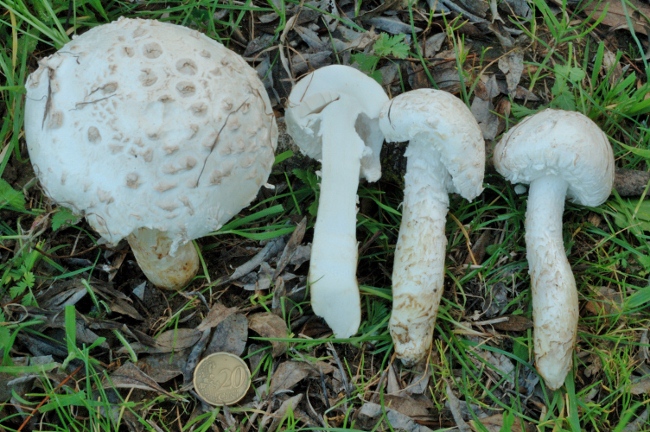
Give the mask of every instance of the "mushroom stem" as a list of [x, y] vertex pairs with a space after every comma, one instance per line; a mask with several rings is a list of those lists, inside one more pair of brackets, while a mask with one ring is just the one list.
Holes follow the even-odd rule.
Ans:
[[173, 242], [165, 233], [154, 229], [140, 228], [130, 234], [127, 239], [139, 266], [149, 281], [157, 287], [172, 290], [178, 290], [187, 285], [197, 272], [199, 267], [199, 259], [196, 249], [191, 241], [178, 246], [173, 255], [170, 254]]
[[534, 327], [534, 347], [537, 369], [549, 387], [554, 390], [563, 385], [566, 376], [572, 365], [572, 355], [577, 333], [578, 313], [578, 300], [575, 280], [567, 259], [562, 237], [562, 217], [568, 184], [562, 177], [549, 175], [532, 181], [530, 185], [525, 224], [527, 252], [531, 281]]
[[446, 215], [448, 211], [449, 200], [445, 180], [448, 175], [438, 152], [432, 151], [430, 144], [414, 136], [406, 150], [407, 162], [402, 219], [396, 249], [392, 280], [393, 305], [390, 323], [390, 330], [397, 355], [406, 366], [417, 364], [428, 352], [431, 346], [435, 320], [443, 291], [444, 279], [444, 266], [447, 240], [444, 234]]
[[356, 273], [358, 254], [356, 235], [357, 189], [361, 167], [360, 161], [365, 145], [355, 129], [356, 114], [345, 106], [354, 107], [355, 101], [344, 101], [341, 95], [342, 100], [329, 104], [323, 111], [321, 130], [323, 142], [320, 195], [312, 248], [309, 273], [312, 306], [314, 313], [324, 318], [336, 337], [348, 337], [357, 332], [360, 322], [360, 301]]

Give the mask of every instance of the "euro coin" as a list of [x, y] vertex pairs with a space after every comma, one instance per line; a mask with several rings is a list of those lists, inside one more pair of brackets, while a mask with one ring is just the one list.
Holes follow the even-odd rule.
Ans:
[[244, 397], [250, 385], [250, 371], [244, 361], [239, 357], [229, 353], [223, 352], [211, 354], [199, 362], [194, 371], [193, 383], [196, 393], [207, 403], [218, 406], [229, 405], [236, 403]]

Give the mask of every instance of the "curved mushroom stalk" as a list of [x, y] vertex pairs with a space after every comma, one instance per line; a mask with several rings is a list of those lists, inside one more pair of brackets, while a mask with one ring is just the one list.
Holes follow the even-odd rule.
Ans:
[[170, 254], [173, 244], [173, 240], [163, 232], [153, 229], [142, 228], [136, 230], [126, 238], [131, 247], [137, 262], [142, 271], [151, 283], [161, 288], [172, 290], [178, 290], [187, 285], [197, 272], [199, 268], [199, 259], [196, 249], [191, 241], [178, 246], [172, 255]]
[[435, 321], [444, 288], [444, 268], [447, 240], [444, 233], [446, 217], [449, 203], [448, 192], [445, 186], [446, 170], [439, 158], [431, 157], [431, 151], [414, 138], [410, 143], [406, 153], [407, 161], [402, 219], [394, 259], [392, 282], [393, 308], [390, 323], [390, 330], [397, 355], [405, 365], [412, 366], [422, 359], [431, 347]]
[[576, 283], [567, 259], [562, 238], [562, 217], [565, 196], [580, 205], [597, 206], [603, 203], [611, 192], [614, 179], [614, 156], [607, 137], [593, 121], [580, 113], [547, 109], [527, 118], [509, 130], [495, 147], [494, 161], [497, 171], [514, 184], [530, 184], [526, 223], [526, 242], [532, 293], [536, 366], [549, 388], [555, 390], [563, 384], [572, 363], [572, 351], [577, 337], [578, 307]]
[[534, 327], [534, 348], [537, 368], [549, 388], [554, 390], [563, 385], [566, 376], [571, 367], [573, 350], [576, 340], [579, 311], [576, 283], [565, 253], [562, 235], [562, 217], [568, 184], [564, 179], [554, 176], [547, 176], [531, 181], [525, 223], [527, 256], [531, 281]]
[[445, 221], [449, 203], [448, 194], [454, 191], [470, 201], [481, 193], [485, 162], [485, 147], [480, 128], [468, 108], [456, 97], [443, 91], [428, 89], [418, 89], [399, 95], [382, 109], [379, 125], [387, 141], [396, 142], [411, 140], [406, 152], [407, 162], [402, 220], [396, 248], [393, 275], [393, 309], [389, 327], [397, 355], [406, 366], [416, 364], [424, 358], [431, 347], [434, 325], [443, 290], [445, 257], [447, 240], [444, 234]]

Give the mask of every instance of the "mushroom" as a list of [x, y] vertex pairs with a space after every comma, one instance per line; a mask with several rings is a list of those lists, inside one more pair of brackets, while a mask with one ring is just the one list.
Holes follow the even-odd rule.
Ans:
[[578, 300], [575, 280], [568, 262], [563, 243], [562, 220], [565, 197], [580, 205], [597, 206], [603, 203], [611, 193], [614, 177], [614, 163], [613, 152], [606, 136], [595, 123], [581, 113], [547, 109], [525, 119], [506, 133], [495, 148], [494, 163], [497, 171], [512, 183], [530, 184], [525, 224], [526, 233], [525, 238], [531, 283], [534, 325], [534, 347], [537, 369], [549, 388], [555, 390], [563, 384], [572, 364], [572, 355], [577, 333], [578, 311]]
[[58, 203], [84, 215], [89, 224], [111, 245], [126, 237], [143, 272], [155, 286], [176, 290], [187, 284], [199, 268], [198, 254], [191, 241], [219, 228], [255, 198], [260, 187], [266, 182], [272, 166], [277, 138], [277, 128], [269, 99], [255, 71], [238, 55], [198, 32], [181, 26], [141, 19], [120, 19], [113, 23], [96, 27], [74, 39], [53, 55], [40, 61], [40, 67], [29, 76], [26, 84], [25, 133], [31, 161], [47, 195]]
[[471, 112], [461, 100], [447, 92], [430, 89], [419, 89], [404, 93], [396, 97], [381, 110], [379, 123], [386, 140], [390, 142], [410, 141], [406, 153], [407, 161], [402, 218], [396, 247], [392, 277], [393, 307], [389, 326], [397, 355], [405, 365], [413, 365], [422, 360], [431, 347], [435, 321], [443, 290], [444, 280], [444, 265], [447, 241], [444, 232], [449, 203], [448, 193], [457, 193], [471, 201], [481, 193], [485, 166], [485, 144], [479, 127]]
[[285, 115], [287, 130], [304, 154], [321, 161], [321, 188], [310, 262], [309, 279], [311, 294], [311, 302], [314, 313], [324, 318], [336, 337], [348, 337], [357, 332], [360, 322], [360, 300], [356, 274], [358, 252], [356, 236], [357, 189], [360, 175], [371, 181], [377, 181], [381, 175], [379, 156], [383, 138], [377, 123], [378, 113], [388, 98], [378, 82], [349, 66], [332, 65], [317, 70], [302, 78], [291, 91]]

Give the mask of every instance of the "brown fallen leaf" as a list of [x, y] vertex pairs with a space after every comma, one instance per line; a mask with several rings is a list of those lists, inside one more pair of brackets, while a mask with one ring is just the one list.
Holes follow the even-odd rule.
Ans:
[[[482, 418], [478, 421], [472, 420], [469, 423], [473, 431], [480, 431], [499, 432], [503, 430], [504, 424], [503, 414], [495, 414], [488, 417]], [[522, 423], [519, 419], [515, 419], [514, 423], [513, 423], [508, 430], [512, 432], [523, 432], [526, 430]]]
[[625, 0], [625, 8], [622, 0], [613, 0], [615, 1], [586, 2], [582, 12], [588, 15], [590, 19], [595, 21], [604, 15], [601, 24], [611, 27], [614, 30], [622, 28], [628, 28], [628, 17], [636, 33], [648, 35], [648, 31], [649, 23], [646, 17], [650, 17], [650, 6], [637, 0]]
[[203, 355], [204, 357], [210, 354], [218, 352], [227, 352], [239, 356], [244, 352], [248, 336], [248, 320], [244, 315], [237, 313], [230, 315], [218, 324], [215, 329], [211, 339]]
[[201, 338], [202, 332], [195, 329], [180, 328], [180, 329], [169, 330], [159, 335], [156, 339], [156, 341], [158, 352], [168, 352], [177, 351], [188, 348], [193, 347], [199, 340]]
[[417, 423], [410, 417], [387, 407], [383, 407], [379, 404], [371, 402], [365, 402], [357, 413], [357, 418], [361, 426], [367, 430], [374, 428], [377, 422], [385, 412], [385, 420], [394, 430], [402, 430], [408, 432], [432, 432], [432, 429]]
[[[286, 324], [283, 319], [272, 313], [263, 312], [248, 316], [248, 322], [249, 328], [257, 333], [264, 338], [269, 338], [273, 339], [286, 338], [289, 332]], [[270, 342], [272, 346], [272, 356], [276, 357], [284, 353], [288, 348], [288, 343], [283, 341], [271, 340]]]
[[493, 324], [494, 328], [503, 331], [525, 331], [533, 327], [533, 323], [530, 319], [520, 315], [511, 315], [503, 317], [508, 319], [502, 322], [498, 322]]
[[594, 290], [596, 291], [593, 300], [588, 301], [585, 309], [593, 315], [607, 315], [616, 313], [621, 311], [623, 307], [623, 300], [620, 292], [611, 288], [605, 287], [599, 287]]
[[261, 425], [263, 426], [267, 424], [272, 418], [273, 420], [270, 427], [266, 430], [270, 432], [275, 431], [278, 427], [278, 425], [285, 416], [288, 410], [294, 411], [303, 398], [304, 394], [299, 394], [284, 401], [275, 413], [267, 414], [262, 418]]
[[277, 279], [291, 259], [304, 237], [307, 223], [307, 219], [305, 216], [297, 225], [289, 240], [288, 240], [284, 249], [277, 263], [273, 276], [273, 280]]
[[206, 316], [202, 321], [197, 327], [196, 330], [200, 332], [207, 329], [215, 327], [221, 322], [234, 313], [237, 312], [237, 308], [228, 308], [220, 303], [216, 303], [211, 306], [210, 310]]
[[105, 380], [103, 384], [103, 388], [127, 388], [131, 389], [135, 388], [159, 393], [175, 399], [184, 399], [179, 396], [168, 392], [158, 385], [156, 381], [140, 370], [137, 366], [129, 362], [119, 368], [110, 375], [110, 380]]
[[286, 390], [290, 390], [298, 383], [309, 376], [314, 377], [319, 377], [321, 372], [325, 375], [332, 373], [335, 367], [323, 362], [317, 362], [313, 364], [305, 362], [291, 361], [287, 361], [280, 364], [272, 376], [268, 394], [272, 395], [279, 391]]
[[148, 355], [138, 360], [137, 366], [145, 373], [158, 383], [164, 383], [182, 374], [183, 367], [187, 362], [187, 360], [190, 350], [188, 349], [180, 352], [176, 352], [171, 355], [168, 353]]
[[423, 401], [419, 401], [409, 396], [385, 394], [384, 397], [384, 404], [385, 406], [411, 418], [424, 417], [430, 415], [429, 409], [434, 407], [429, 405]]

